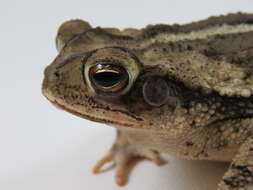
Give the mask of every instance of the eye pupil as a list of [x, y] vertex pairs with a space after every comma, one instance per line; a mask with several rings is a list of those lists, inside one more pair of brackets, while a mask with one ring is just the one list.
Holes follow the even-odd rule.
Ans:
[[93, 76], [94, 82], [99, 85], [105, 87], [111, 87], [118, 83], [119, 81], [120, 83], [121, 78], [122, 78], [120, 74], [119, 73], [111, 72], [102, 72], [100, 73], [95, 73]]
[[115, 95], [115, 94], [120, 92], [126, 88], [128, 84], [129, 80], [129, 75], [125, 68], [119, 65], [112, 64], [108, 63], [99, 63], [90, 68], [89, 73], [89, 78], [91, 82], [91, 83], [97, 94], [101, 94], [111, 96]]

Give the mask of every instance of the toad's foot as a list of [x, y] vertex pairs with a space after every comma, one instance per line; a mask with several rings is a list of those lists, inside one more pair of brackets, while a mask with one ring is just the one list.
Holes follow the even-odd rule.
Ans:
[[101, 173], [107, 170], [103, 170], [102, 167], [107, 163], [111, 162], [114, 164], [112, 165], [116, 167], [116, 173], [115, 177], [116, 183], [120, 186], [124, 186], [127, 182], [130, 171], [137, 162], [138, 160], [142, 159], [146, 159], [150, 160], [154, 162], [158, 165], [162, 165], [166, 163], [160, 156], [158, 152], [151, 150], [145, 149], [129, 143], [124, 135], [120, 133], [118, 133], [118, 135], [117, 139], [115, 143], [110, 150], [95, 166], [93, 170], [94, 174]]

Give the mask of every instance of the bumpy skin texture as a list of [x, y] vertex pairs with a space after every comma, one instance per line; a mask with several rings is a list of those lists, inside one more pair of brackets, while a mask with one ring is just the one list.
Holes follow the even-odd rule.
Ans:
[[[56, 43], [59, 54], [53, 62], [45, 70], [45, 77], [42, 90], [47, 99], [59, 107], [69, 112], [89, 120], [100, 122], [116, 127], [119, 132], [115, 144], [109, 152], [97, 165], [93, 172], [99, 173], [103, 164], [109, 161], [114, 161], [116, 165], [116, 181], [120, 186], [126, 183], [128, 165], [133, 158], [140, 157], [151, 159], [159, 165], [165, 162], [158, 156], [160, 152], [187, 159], [232, 161], [231, 166], [220, 183], [218, 190], [239, 190], [253, 189], [253, 159], [252, 155], [253, 145], [252, 135], [253, 125], [253, 14], [236, 13], [223, 16], [211, 17], [205, 20], [184, 25], [151, 25], [139, 30], [135, 29], [126, 29], [121, 31], [115, 28], [92, 28], [87, 22], [80, 20], [72, 20], [65, 23], [60, 27], [56, 39]], [[87, 76], [84, 71], [86, 66], [100, 61], [116, 62], [129, 69], [137, 77], [130, 81], [127, 93], [114, 97], [109, 97], [98, 95], [88, 82]]]

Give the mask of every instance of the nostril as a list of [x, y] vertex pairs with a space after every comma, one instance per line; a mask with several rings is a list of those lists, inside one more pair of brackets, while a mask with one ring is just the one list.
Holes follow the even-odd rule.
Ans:
[[50, 65], [46, 67], [44, 71], [44, 79], [47, 81], [51, 81], [51, 82], [57, 79], [61, 76], [61, 73], [51, 65]]
[[59, 72], [57, 71], [55, 71], [54, 74], [57, 78], [60, 76]]

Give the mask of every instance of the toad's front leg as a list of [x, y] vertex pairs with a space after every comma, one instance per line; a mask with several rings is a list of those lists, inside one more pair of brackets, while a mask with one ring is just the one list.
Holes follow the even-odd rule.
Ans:
[[110, 150], [96, 165], [93, 170], [94, 173], [100, 173], [104, 171], [101, 169], [105, 164], [112, 161], [116, 168], [116, 172], [115, 179], [117, 184], [121, 186], [125, 185], [127, 183], [129, 171], [138, 158], [147, 159], [154, 161], [157, 165], [162, 165], [166, 163], [160, 156], [158, 152], [154, 151], [155, 150], [146, 149], [137, 145], [133, 144], [130, 143], [127, 138], [123, 131], [118, 130], [117, 132], [117, 136], [116, 141]]
[[253, 137], [250, 137], [242, 146], [239, 150], [239, 151], [235, 157], [229, 169], [224, 176], [221, 183], [220, 182], [218, 190], [253, 190]]

